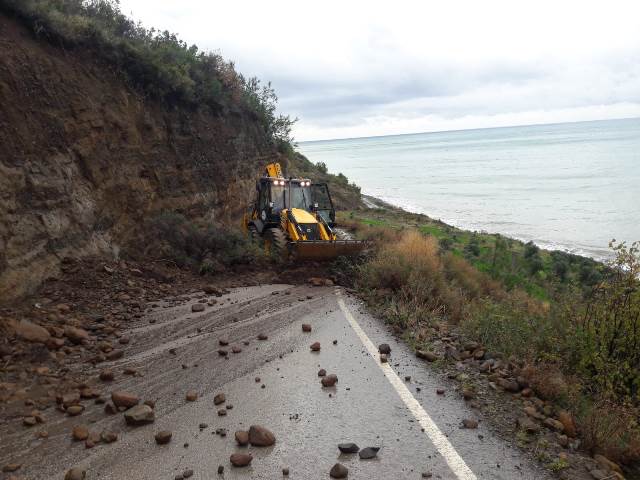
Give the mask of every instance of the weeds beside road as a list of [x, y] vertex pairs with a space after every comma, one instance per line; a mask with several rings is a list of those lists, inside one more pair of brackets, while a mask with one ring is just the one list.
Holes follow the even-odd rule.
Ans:
[[[357, 288], [372, 308], [396, 328], [419, 350], [441, 349], [441, 354], [455, 361], [474, 361], [487, 375], [491, 382], [525, 398], [541, 399], [547, 410], [541, 418], [548, 427], [558, 420], [566, 423], [557, 433], [580, 438], [579, 447], [591, 454], [600, 454], [625, 465], [637, 465], [640, 458], [640, 430], [638, 426], [640, 374], [640, 258], [638, 245], [612, 244], [613, 260], [605, 264], [566, 253], [542, 251], [535, 246], [500, 236], [461, 231], [424, 216], [386, 210], [369, 210], [342, 214], [342, 222], [360, 238], [376, 239], [377, 248], [370, 258], [350, 268]], [[461, 336], [459, 345], [451, 344], [452, 331]], [[466, 342], [475, 344], [468, 350], [462, 346]]]

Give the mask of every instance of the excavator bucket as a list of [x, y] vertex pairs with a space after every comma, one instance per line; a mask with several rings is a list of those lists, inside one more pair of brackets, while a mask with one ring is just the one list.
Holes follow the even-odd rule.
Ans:
[[356, 255], [363, 251], [368, 246], [366, 242], [355, 240], [340, 240], [330, 241], [321, 240], [317, 241], [305, 241], [291, 242], [290, 246], [295, 259], [304, 260], [331, 260], [341, 256], [351, 256]]

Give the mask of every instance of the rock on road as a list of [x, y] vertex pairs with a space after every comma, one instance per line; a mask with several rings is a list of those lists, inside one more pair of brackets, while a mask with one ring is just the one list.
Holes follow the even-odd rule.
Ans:
[[[191, 479], [282, 478], [286, 468], [290, 479], [329, 479], [329, 472], [337, 462], [348, 468], [348, 479], [422, 478], [423, 472], [440, 479], [546, 479], [547, 475], [480, 422], [478, 429], [459, 428], [463, 419], [479, 417], [458, 395], [437, 395], [437, 389], [451, 390], [452, 386], [390, 334], [382, 322], [366, 313], [360, 302], [334, 287], [275, 285], [235, 288], [199, 313], [191, 310], [195, 299], [179, 306], [159, 306], [127, 332], [131, 340], [126, 357], [100, 366], [116, 371], [115, 380], [102, 386], [104, 396], [115, 390], [130, 391], [142, 400], [155, 400], [155, 423], [133, 427], [126, 424], [122, 414], [105, 415], [103, 405], [89, 404], [81, 417], [53, 419], [47, 441], [34, 440], [32, 432], [13, 432], [3, 439], [2, 461], [16, 460], [23, 464], [20, 474], [30, 479], [61, 478], [71, 466], [87, 470], [87, 479], [173, 479], [192, 469]], [[443, 456], [442, 445], [436, 445], [420, 423], [381, 368], [378, 356], [373, 356], [363, 342], [363, 335], [375, 345], [386, 343], [392, 348], [386, 365], [398, 374], [410, 397], [428, 414], [452, 451], [468, 469], [454, 467]], [[118, 431], [118, 441], [86, 450], [82, 442], [73, 442], [70, 431], [81, 422], [94, 431]], [[251, 425], [262, 425], [275, 434], [276, 444], [266, 447], [238, 446], [234, 437], [235, 431], [248, 431]], [[353, 442], [360, 447], [381, 447], [376, 456], [368, 460], [338, 451], [338, 444]], [[233, 467], [229, 460], [233, 453], [250, 453], [253, 458], [247, 467]], [[323, 387], [318, 372], [321, 368], [339, 378], [334, 387]], [[168, 442], [160, 444], [154, 437], [160, 431], [170, 432]], [[143, 377], [120, 374], [126, 367], [142, 372]], [[224, 392], [225, 402], [214, 406], [214, 396]], [[318, 352], [309, 348], [314, 342], [321, 343]], [[309, 333], [302, 330], [302, 323], [312, 326]], [[363, 330], [358, 335], [353, 322]]]

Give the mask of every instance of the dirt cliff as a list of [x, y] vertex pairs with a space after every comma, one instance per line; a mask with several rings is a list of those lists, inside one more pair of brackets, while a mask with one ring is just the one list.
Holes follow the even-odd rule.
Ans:
[[36, 39], [31, 31], [0, 13], [0, 302], [13, 299], [33, 291], [45, 278], [57, 276], [62, 258], [96, 254], [118, 257], [129, 242], [139, 234], [144, 219], [164, 210], [179, 211], [191, 218], [210, 218], [213, 222], [236, 215], [252, 194], [255, 176], [263, 166], [264, 159], [275, 154], [273, 147], [250, 113], [241, 110], [213, 113], [206, 109], [172, 109], [130, 88], [119, 74], [87, 52], [67, 50]]

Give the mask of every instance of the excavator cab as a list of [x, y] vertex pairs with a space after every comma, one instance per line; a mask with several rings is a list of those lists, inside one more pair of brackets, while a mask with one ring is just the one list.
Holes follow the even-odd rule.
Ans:
[[366, 246], [363, 242], [352, 240], [340, 240], [334, 231], [335, 223], [335, 211], [329, 191], [328, 185], [324, 183], [314, 184], [307, 178], [284, 178], [279, 163], [267, 164], [265, 175], [257, 180], [256, 187], [256, 198], [252, 210], [245, 215], [244, 226], [254, 240], [262, 240], [268, 250], [282, 253], [285, 257], [294, 256], [298, 259], [331, 259], [341, 255], [349, 255], [360, 252]]

